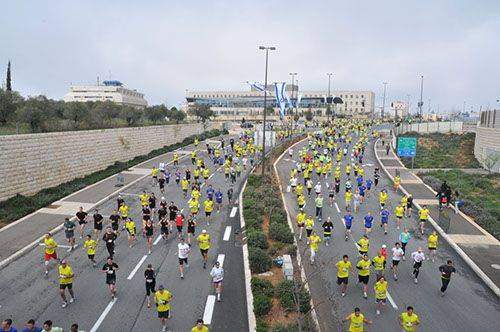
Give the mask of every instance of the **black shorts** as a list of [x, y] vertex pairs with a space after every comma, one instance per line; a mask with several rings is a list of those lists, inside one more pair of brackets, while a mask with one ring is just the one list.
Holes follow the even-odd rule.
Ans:
[[430, 251], [434, 251], [438, 249], [434, 247], [433, 247], [428, 247], [429, 252]]
[[102, 223], [100, 224], [94, 223], [94, 229], [97, 230], [102, 230], [103, 228]]
[[211, 210], [210, 212], [206, 211], [205, 212], [206, 217], [210, 216], [211, 214]]
[[420, 219], [419, 221], [420, 223], [424, 223], [427, 222], [427, 219]]
[[202, 255], [206, 255], [208, 253], [208, 249], [200, 249], [200, 251]]
[[339, 285], [343, 284], [347, 285], [348, 283], [348, 277], [337, 277], [337, 284]]
[[397, 218], [401, 220], [403, 217], [401, 216], [396, 216]]
[[300, 228], [302, 228], [306, 225], [303, 223], [298, 223], [297, 226]]
[[307, 238], [308, 237], [310, 237], [312, 233], [313, 230], [311, 229], [306, 229]]
[[179, 265], [183, 265], [185, 263], [187, 266], [188, 262], [188, 258], [178, 258], [179, 264]]
[[183, 226], [176, 226], [178, 232], [181, 233], [183, 228]]
[[106, 284], [111, 285], [115, 285], [116, 283], [116, 277], [107, 277], [106, 280]]
[[165, 234], [168, 235], [169, 233], [169, 228], [167, 227], [163, 227], [162, 225], [161, 230], [161, 234]]
[[95, 256], [95, 254], [88, 254], [88, 258], [91, 260], [93, 260]]
[[393, 266], [397, 266], [399, 264], [400, 260], [392, 260], [392, 264]]
[[187, 233], [192, 234], [194, 235], [195, 233], [195, 228], [193, 227], [188, 227], [187, 229]]
[[169, 312], [169, 310], [165, 311], [158, 311], [158, 318], [162, 318], [166, 319], [170, 317]]
[[149, 296], [150, 294], [155, 292], [155, 282], [147, 282], [145, 283], [146, 291], [146, 295]]
[[358, 275], [358, 282], [367, 285], [369, 281], [369, 275], [365, 276], [362, 276]]
[[111, 226], [112, 230], [117, 231], [118, 231], [119, 228], [119, 224], [117, 223], [112, 223]]
[[82, 225], [88, 223], [84, 220], [78, 220], [79, 225]]
[[376, 302], [379, 303], [386, 303], [386, 298], [382, 299], [376, 299]]
[[63, 290], [67, 288], [70, 290], [72, 290], [72, 283], [67, 283], [69, 284], [61, 284], [60, 283], [59, 288]]
[[335, 194], [334, 196], [334, 193], [329, 193], [329, 197], [332, 198], [334, 198]]
[[65, 231], [66, 240], [67, 239], [75, 238], [74, 237], [74, 231], [72, 230], [70, 231]]

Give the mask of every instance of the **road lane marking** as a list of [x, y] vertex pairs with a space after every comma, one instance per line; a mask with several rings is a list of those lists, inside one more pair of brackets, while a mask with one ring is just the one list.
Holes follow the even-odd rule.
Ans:
[[340, 210], [338, 206], [337, 202], [333, 203], [335, 204], [336, 209], [339, 214], [340, 212]]
[[395, 310], [398, 310], [398, 307], [393, 299], [389, 293], [388, 291], [387, 293], [387, 297], [390, 303]]
[[111, 301], [110, 302], [100, 316], [96, 322], [92, 327], [90, 330], [90, 332], [96, 332], [100, 326], [111, 309], [115, 303], [116, 301], [116, 299], [115, 299]]
[[225, 258], [225, 254], [219, 254], [217, 258], [217, 262], [221, 263], [220, 264], [220, 267], [223, 267], [224, 262]]
[[138, 197], [141, 195], [137, 194], [129, 193], [120, 192], [119, 195], [124, 196], [129, 196]]
[[144, 255], [140, 260], [138, 263], [127, 278], [129, 280], [131, 280], [134, 276], [142, 264], [143, 264], [147, 257], [147, 255]]
[[208, 295], [203, 316], [203, 320], [204, 324], [209, 325], [211, 324], [212, 316], [213, 314], [216, 297], [215, 295]]
[[230, 216], [230, 218], [234, 218], [238, 209], [238, 207], [234, 206], [231, 211]]
[[159, 235], [155, 240], [153, 244], [153, 245], [157, 245], [160, 241], [162, 237], [162, 235]]
[[223, 241], [229, 241], [230, 235], [231, 235], [231, 231], [232, 227], [231, 226], [227, 226], [224, 233], [223, 237]]
[[[58, 243], [57, 247], [60, 248], [64, 248], [71, 249], [72, 247], [68, 245], [59, 245]], [[40, 246], [45, 246], [45, 243], [39, 243]], [[78, 246], [75, 244], [74, 248], [75, 248]]]

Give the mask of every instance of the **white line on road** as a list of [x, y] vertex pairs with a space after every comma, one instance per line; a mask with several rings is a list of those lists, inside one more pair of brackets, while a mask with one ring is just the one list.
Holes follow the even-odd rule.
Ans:
[[160, 241], [162, 237], [160, 234], [155, 241], [154, 240], [153, 245], [157, 245]]
[[231, 211], [230, 216], [230, 218], [234, 218], [238, 209], [238, 207], [234, 206]]
[[[69, 246], [70, 245], [59, 245], [58, 243], [57, 247], [60, 248], [65, 248], [69, 249], [73, 247]], [[45, 244], [43, 243], [38, 244], [41, 246], [45, 246]], [[74, 248], [76, 248], [77, 245], [76, 244]]]
[[334, 204], [335, 204], [336, 209], [339, 214], [340, 212], [340, 210], [338, 205], [336, 201]]
[[203, 316], [203, 320], [204, 324], [209, 325], [211, 324], [212, 316], [213, 314], [216, 297], [215, 295], [208, 295]]
[[120, 192], [119, 195], [124, 196], [132, 196], [137, 197], [141, 196], [139, 194], [127, 193]]
[[96, 322], [92, 327], [90, 330], [90, 332], [96, 332], [100, 326], [111, 309], [116, 301], [116, 299], [115, 299], [111, 301], [110, 302], [100, 316]]
[[224, 262], [225, 258], [225, 254], [219, 254], [217, 258], [217, 260], [220, 264], [220, 267], [223, 267]]
[[134, 276], [142, 264], [143, 264], [147, 257], [147, 255], [144, 255], [135, 267], [127, 278], [129, 280], [131, 280]]
[[230, 235], [231, 235], [231, 231], [232, 227], [231, 226], [227, 226], [224, 233], [223, 238], [224, 241], [229, 241]]
[[395, 310], [398, 310], [398, 307], [389, 293], [388, 291], [387, 293], [387, 297], [390, 303]]

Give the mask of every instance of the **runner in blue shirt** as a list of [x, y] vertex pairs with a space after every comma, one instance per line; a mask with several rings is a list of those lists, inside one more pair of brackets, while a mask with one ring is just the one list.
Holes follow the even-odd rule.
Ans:
[[223, 193], [222, 193], [219, 188], [215, 193], [215, 199], [217, 207], [217, 210], [219, 213], [222, 205], [223, 197]]
[[364, 203], [365, 196], [365, 192], [366, 188], [362, 183], [362, 185], [358, 187], [360, 198], [361, 205], [363, 203]]
[[345, 232], [345, 241], [349, 241], [348, 240], [351, 234], [351, 230], [353, 219], [354, 219], [350, 211], [347, 211], [347, 213], [344, 217], [343, 219], [344, 221], [346, 231]]
[[363, 180], [363, 176], [359, 175], [356, 180], [357, 182], [358, 187], [359, 187], [363, 184], [364, 178]]
[[213, 185], [209, 185], [206, 191], [207, 195], [207, 197], [209, 200], [213, 200], [213, 198], [215, 191], [212, 186]]
[[371, 179], [367, 179], [366, 182], [366, 188], [367, 192], [366, 195], [368, 198], [373, 182]]
[[390, 212], [384, 207], [380, 213], [381, 218], [381, 222], [380, 226], [384, 228], [384, 234], [387, 235], [387, 226], [389, 218]]
[[371, 231], [373, 220], [374, 219], [370, 212], [368, 212], [366, 216], [364, 218], [365, 230], [365, 234], [368, 235]]

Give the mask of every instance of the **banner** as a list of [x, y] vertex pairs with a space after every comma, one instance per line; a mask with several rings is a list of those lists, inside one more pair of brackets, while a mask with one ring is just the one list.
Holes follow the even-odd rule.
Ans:
[[298, 108], [300, 106], [300, 102], [302, 97], [302, 95], [303, 94], [299, 93], [296, 101], [296, 105], [294, 105]]
[[275, 86], [275, 95], [277, 104], [280, 108], [280, 119], [283, 119], [285, 114], [286, 103], [285, 88], [286, 83], [282, 82], [278, 83], [276, 81]]
[[265, 92], [266, 94], [270, 94], [270, 92], [266, 90], [264, 85], [260, 83], [256, 82], [252, 82], [246, 81], [246, 83], [250, 85], [250, 87], [262, 92]]

